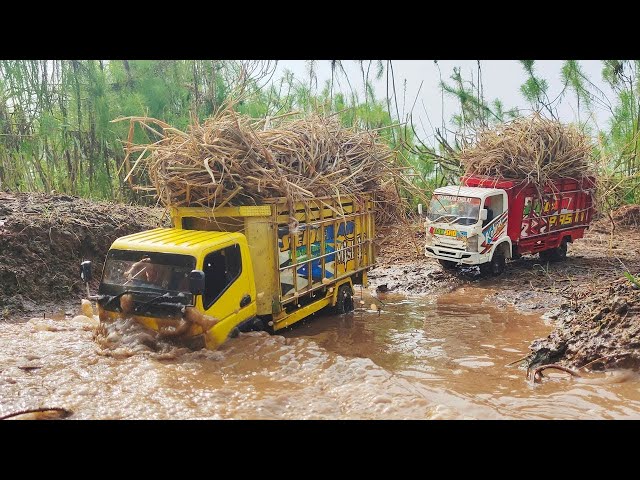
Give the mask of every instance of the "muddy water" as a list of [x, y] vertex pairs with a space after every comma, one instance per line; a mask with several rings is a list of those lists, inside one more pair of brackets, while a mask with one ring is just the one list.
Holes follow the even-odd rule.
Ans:
[[410, 388], [435, 404], [438, 418], [564, 418], [640, 418], [640, 377], [631, 372], [619, 371], [608, 374], [587, 375], [583, 378], [572, 378], [566, 373], [549, 371], [541, 385], [526, 381], [526, 372], [516, 365], [506, 366], [526, 355], [532, 339], [546, 336], [553, 329], [538, 315], [523, 315], [510, 308], [498, 308], [485, 301], [491, 290], [477, 287], [467, 287], [433, 298], [412, 298], [379, 294], [379, 300], [364, 296], [365, 308], [374, 302], [383, 312], [369, 311], [348, 316], [326, 319], [322, 325], [310, 322], [291, 333], [296, 337], [312, 339], [327, 350], [341, 355], [366, 358], [410, 384]]
[[[58, 407], [73, 411], [72, 419], [256, 419], [308, 419], [565, 418], [640, 418], [640, 378], [626, 371], [575, 379], [561, 373], [546, 375], [542, 384], [533, 385], [525, 379], [525, 372], [516, 366], [504, 366], [526, 355], [529, 342], [552, 331], [537, 315], [522, 315], [484, 303], [488, 290], [470, 286], [434, 298], [381, 295], [379, 299], [361, 293], [365, 309], [341, 317], [321, 316], [277, 336], [255, 331], [231, 340], [217, 351], [191, 350], [155, 340], [125, 322], [95, 336], [95, 327], [89, 318], [33, 319], [23, 324], [0, 324], [0, 416], [25, 409]], [[383, 311], [373, 311], [371, 303]]]

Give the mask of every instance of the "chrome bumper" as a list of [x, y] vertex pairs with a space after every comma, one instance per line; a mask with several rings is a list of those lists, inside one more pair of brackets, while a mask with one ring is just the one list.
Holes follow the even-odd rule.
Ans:
[[489, 260], [489, 253], [483, 254], [478, 253], [438, 246], [426, 245], [425, 248], [425, 254], [427, 257], [444, 260], [452, 261], [458, 264], [475, 265], [488, 262]]

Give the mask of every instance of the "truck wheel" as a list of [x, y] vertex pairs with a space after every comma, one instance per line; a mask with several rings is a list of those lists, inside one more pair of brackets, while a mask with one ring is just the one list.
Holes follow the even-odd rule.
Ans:
[[495, 252], [493, 256], [491, 261], [483, 264], [479, 264], [480, 271], [483, 276], [488, 276], [490, 275], [497, 276], [503, 273], [505, 268], [506, 264], [505, 258], [503, 254], [499, 252]]
[[566, 259], [567, 253], [568, 243], [566, 239], [563, 239], [559, 247], [539, 252], [540, 259], [544, 262], [554, 262], [561, 261]]
[[551, 261], [551, 257], [550, 255], [551, 251], [549, 250], [546, 250], [538, 252], [539, 257], [542, 263], [543, 262], [549, 262]]
[[347, 313], [354, 310], [353, 296], [353, 292], [351, 286], [347, 283], [339, 287], [337, 295], [336, 303], [334, 309], [337, 314], [342, 314]]
[[446, 260], [438, 259], [438, 261], [445, 271], [446, 270], [453, 270], [456, 268], [457, 264], [454, 262]]
[[555, 260], [557, 261], [561, 261], [566, 259], [567, 255], [568, 243], [566, 239], [563, 239], [559, 247], [555, 249]]
[[236, 327], [240, 332], [244, 333], [252, 331], [260, 331], [265, 330], [265, 325], [262, 319], [257, 317], [243, 322]]

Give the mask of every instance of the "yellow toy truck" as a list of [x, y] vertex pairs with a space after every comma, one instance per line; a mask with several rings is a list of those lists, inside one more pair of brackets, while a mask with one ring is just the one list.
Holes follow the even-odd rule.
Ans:
[[[97, 300], [100, 321], [109, 321], [119, 317], [130, 317], [161, 335], [187, 338], [200, 337], [208, 348], [215, 349], [229, 337], [241, 331], [264, 329], [275, 332], [327, 307], [341, 313], [353, 310], [353, 284], [367, 285], [367, 272], [374, 264], [374, 230], [373, 199], [368, 195], [316, 198], [292, 203], [281, 197], [257, 206], [224, 206], [219, 208], [183, 207], [171, 209], [173, 228], [159, 228], [122, 237], [114, 242], [107, 255], [97, 296], [90, 297]], [[91, 262], [82, 262], [81, 277], [87, 283], [91, 277]]]

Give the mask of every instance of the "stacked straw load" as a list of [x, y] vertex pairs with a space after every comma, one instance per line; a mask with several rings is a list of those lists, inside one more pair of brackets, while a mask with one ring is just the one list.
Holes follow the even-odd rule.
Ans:
[[310, 116], [302, 118], [284, 116], [267, 122], [248, 118], [226, 109], [201, 124], [192, 125], [188, 133], [182, 132], [154, 119], [131, 118], [131, 130], [136, 121], [148, 128], [153, 123], [162, 128], [160, 141], [147, 145], [129, 145], [128, 154], [140, 150], [151, 180], [160, 199], [165, 205], [214, 207], [226, 205], [259, 204], [265, 198], [285, 197], [292, 201], [305, 198], [376, 191], [380, 189], [382, 176], [392, 167], [394, 152], [379, 140], [375, 132], [342, 127], [335, 117]]
[[589, 163], [592, 147], [589, 137], [573, 126], [569, 126], [535, 115], [528, 118], [520, 118], [508, 123], [502, 124], [494, 129], [480, 132], [476, 142], [472, 147], [461, 150], [460, 159], [466, 175], [479, 175], [495, 177], [526, 180], [540, 186], [555, 178], [572, 178], [579, 179], [589, 174]]

